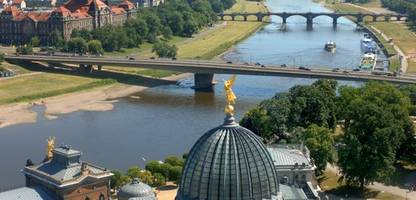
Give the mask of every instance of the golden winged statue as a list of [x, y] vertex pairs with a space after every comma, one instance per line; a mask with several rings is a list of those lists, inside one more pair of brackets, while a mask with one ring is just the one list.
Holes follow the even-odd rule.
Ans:
[[54, 150], [55, 146], [55, 137], [50, 137], [46, 140], [47, 142], [46, 156], [46, 160], [50, 160], [51, 159], [53, 155], [52, 151]]
[[226, 115], [229, 116], [233, 116], [234, 114], [234, 105], [237, 98], [232, 90], [232, 87], [235, 81], [236, 77], [236, 75], [234, 75], [230, 78], [232, 79], [226, 80], [224, 82], [224, 88], [226, 95], [226, 97], [227, 105], [226, 105], [224, 110]]

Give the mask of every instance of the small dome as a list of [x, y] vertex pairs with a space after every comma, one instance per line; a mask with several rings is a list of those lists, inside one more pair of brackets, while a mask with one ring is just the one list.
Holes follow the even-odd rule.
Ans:
[[253, 200], [276, 199], [279, 195], [278, 181], [274, 164], [270, 155], [260, 138], [249, 130], [240, 126], [235, 122], [233, 117], [227, 117], [224, 124], [207, 132], [195, 143], [190, 152], [185, 165], [176, 200], [204, 200], [208, 199], [213, 200]]
[[139, 179], [133, 179], [133, 181], [127, 184], [122, 187], [121, 188], [117, 194], [118, 199], [121, 200], [156, 200], [156, 198], [152, 188], [148, 185], [144, 183], [139, 181]]

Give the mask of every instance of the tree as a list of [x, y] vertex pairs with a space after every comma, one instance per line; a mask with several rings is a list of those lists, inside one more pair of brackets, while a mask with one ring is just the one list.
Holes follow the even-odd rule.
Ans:
[[241, 120], [240, 125], [252, 131], [252, 132], [266, 140], [270, 139], [272, 135], [270, 127], [270, 119], [268, 115], [267, 116], [267, 111], [261, 108], [257, 107], [247, 112]]
[[71, 52], [77, 53], [81, 54], [81, 55], [86, 53], [88, 49], [88, 45], [86, 41], [82, 38], [78, 37], [74, 38], [71, 38], [68, 42], [68, 51]]
[[64, 41], [61, 34], [58, 30], [56, 30], [52, 31], [49, 35], [48, 40], [48, 44], [51, 46], [57, 47], [61, 47], [63, 45]]
[[38, 36], [35, 36], [31, 38], [30, 44], [34, 47], [38, 47], [40, 44], [40, 40]]
[[318, 126], [314, 124], [309, 126], [301, 136], [305, 144], [308, 148], [310, 150], [310, 154], [314, 162], [317, 167], [318, 174], [321, 174], [325, 170], [327, 163], [331, 163], [334, 161], [334, 157], [333, 140], [331, 136], [331, 130], [327, 128]]
[[16, 50], [17, 53], [25, 55], [31, 54], [33, 53], [33, 49], [31, 45], [21, 45], [17, 47]]
[[164, 27], [162, 31], [163, 36], [165, 39], [169, 39], [171, 38], [173, 34], [172, 30], [168, 27]]
[[166, 157], [164, 162], [169, 164], [173, 166], [183, 166], [185, 161], [183, 161], [185, 160], [176, 156], [169, 156], [167, 157]]
[[190, 37], [195, 33], [198, 31], [198, 25], [195, 21], [194, 19], [189, 19], [184, 22], [184, 29], [183, 27], [182, 35], [186, 37]]
[[103, 50], [101, 42], [97, 40], [90, 40], [88, 43], [88, 51], [92, 54], [97, 54], [95, 55], [102, 54], [104, 50]]
[[179, 183], [181, 178], [182, 172], [182, 168], [184, 167], [180, 166], [174, 166], [169, 169], [169, 179], [170, 181], [174, 181], [175, 183]]
[[377, 180], [385, 180], [394, 172], [394, 168], [393, 164], [399, 156], [399, 149], [406, 143], [406, 139], [414, 135], [413, 126], [409, 118], [409, 114], [410, 102], [409, 98], [392, 85], [385, 83], [370, 82], [361, 88], [343, 87], [340, 88], [339, 106], [343, 106], [344, 135], [342, 137], [342, 144], [338, 151], [338, 155], [339, 159], [338, 164], [341, 170], [342, 176], [349, 184], [358, 184], [363, 189], [365, 185]]
[[154, 187], [158, 187], [162, 186], [166, 184], [166, 179], [163, 175], [159, 173], [156, 173], [152, 176], [154, 176], [154, 178], [152, 186]]
[[4, 60], [4, 53], [0, 52], [0, 66]]
[[152, 53], [153, 52], [154, 52], [160, 57], [172, 58], [176, 57], [177, 53], [177, 47], [174, 45], [170, 45], [165, 42], [159, 42], [153, 45]]
[[312, 124], [316, 124], [320, 126], [331, 128], [335, 128], [336, 124], [336, 115], [337, 111], [336, 102], [336, 90], [337, 82], [332, 80], [319, 80], [308, 86], [300, 86], [300, 85], [292, 87], [289, 92], [289, 99], [291, 103], [292, 103], [288, 121], [288, 127], [291, 128], [295, 127], [300, 126], [305, 128]]
[[110, 187], [113, 189], [117, 189], [126, 184], [130, 182], [131, 180], [132, 179], [128, 176], [122, 174], [121, 172], [117, 171], [112, 171], [113, 175], [114, 174], [111, 178], [111, 183]]

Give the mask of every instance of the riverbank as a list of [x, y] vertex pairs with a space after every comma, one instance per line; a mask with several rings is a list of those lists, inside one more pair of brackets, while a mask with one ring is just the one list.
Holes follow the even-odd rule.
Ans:
[[[0, 128], [12, 125], [27, 123], [35, 123], [37, 118], [37, 113], [31, 110], [33, 106], [38, 105], [44, 106], [45, 108], [44, 114], [47, 119], [56, 119], [58, 115], [65, 114], [77, 111], [107, 111], [113, 109], [113, 104], [117, 102], [117, 98], [129, 96], [144, 90], [148, 88], [165, 84], [172, 84], [181, 79], [182, 79], [190, 74], [185, 73], [178, 75], [174, 75], [160, 79], [146, 79], [146, 85], [137, 85], [115, 84], [100, 87], [85, 91], [60, 95], [47, 98], [31, 102], [25, 102], [9, 104], [0, 106]], [[131, 98], [141, 98], [136, 96], [135, 96]]]
[[[402, 65], [402, 72], [409, 73], [416, 73], [416, 35], [410, 30], [405, 23], [401, 22], [372, 22], [372, 18], [366, 17], [364, 20], [366, 26], [373, 31], [382, 44], [386, 49], [389, 54], [396, 54], [396, 56], [390, 57], [390, 63], [392, 64], [390, 70], [394, 71]], [[381, 6], [379, 0], [373, 0], [368, 4], [364, 4], [356, 5], [344, 3], [333, 3], [326, 0], [325, 2], [325, 6], [337, 12], [351, 12], [374, 13], [378, 14], [381, 13], [392, 13]], [[401, 56], [404, 59], [400, 59]]]
[[[49, 69], [40, 63], [30, 64], [26, 63], [6, 64], [11, 68], [23, 70], [27, 75], [0, 81], [0, 128], [16, 124], [36, 122], [37, 114], [31, 110], [33, 105], [45, 105], [45, 115], [49, 119], [54, 119], [59, 115], [82, 110], [89, 111], [105, 111], [113, 109], [113, 104], [117, 98], [128, 96], [146, 89], [164, 84], [170, 84], [189, 75], [159, 70], [105, 66], [103, 72], [88, 74], [78, 74], [66, 71]], [[250, 22], [224, 21], [205, 29], [191, 38], [183, 38], [175, 37], [169, 42], [178, 46], [178, 58], [197, 59], [212, 59], [224, 53], [234, 45], [249, 36], [263, 26], [266, 23], [254, 21]], [[263, 2], [239, 0], [228, 12], [266, 12], [266, 7]], [[109, 56], [119, 57], [127, 55], [131, 57], [149, 57], [154, 56], [149, 45], [144, 45], [143, 49], [132, 49], [127, 52], [113, 53]]]

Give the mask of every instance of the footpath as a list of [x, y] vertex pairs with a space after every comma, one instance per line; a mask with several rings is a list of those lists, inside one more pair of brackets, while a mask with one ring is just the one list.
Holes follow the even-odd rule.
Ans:
[[[397, 186], [388, 186], [378, 182], [375, 182], [366, 187], [383, 192], [385, 192], [389, 193], [406, 198], [412, 200], [416, 200], [416, 191], [411, 192], [410, 193], [408, 189], [401, 188]], [[327, 167], [328, 170], [338, 175], [340, 174], [340, 172], [337, 166], [333, 166], [328, 164]], [[404, 182], [406, 181], [404, 180], [403, 180]]]

